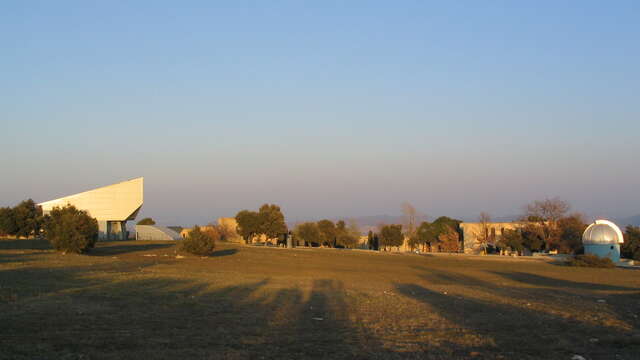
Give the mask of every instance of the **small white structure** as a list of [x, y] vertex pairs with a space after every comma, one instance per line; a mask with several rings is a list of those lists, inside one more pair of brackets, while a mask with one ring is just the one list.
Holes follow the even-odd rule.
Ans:
[[164, 241], [180, 240], [182, 239], [181, 235], [175, 231], [167, 227], [152, 225], [136, 225], [136, 240], [166, 240]]
[[89, 215], [97, 219], [99, 227], [99, 240], [127, 240], [126, 221], [130, 220], [134, 220], [143, 204], [143, 177], [134, 179], [72, 195], [40, 203], [44, 214], [48, 213], [55, 207], [64, 207], [68, 205], [72, 205], [81, 210], [87, 211]]
[[597, 220], [592, 224], [590, 224], [584, 232], [582, 237], [582, 241], [585, 249], [585, 254], [590, 254], [602, 257], [607, 257], [616, 262], [620, 262], [620, 244], [624, 243], [624, 238], [622, 232], [618, 226], [612, 222], [607, 220]]

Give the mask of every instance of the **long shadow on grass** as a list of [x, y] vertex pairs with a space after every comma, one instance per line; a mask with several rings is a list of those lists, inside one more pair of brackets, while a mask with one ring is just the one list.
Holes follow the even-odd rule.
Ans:
[[[528, 288], [516, 287], [504, 284], [497, 284], [459, 273], [425, 269], [424, 279], [429, 283], [428, 287], [417, 284], [397, 284], [396, 288], [402, 294], [425, 304], [440, 316], [455, 325], [451, 332], [451, 338], [476, 336], [487, 341], [473, 346], [463, 345], [454, 340], [447, 345], [460, 357], [471, 352], [477, 352], [488, 358], [504, 357], [509, 358], [525, 358], [564, 359], [569, 358], [574, 354], [581, 354], [593, 359], [608, 359], [615, 353], [623, 359], [633, 359], [640, 350], [640, 343], [632, 338], [633, 332], [622, 329], [614, 324], [587, 322], [579, 318], [562, 316], [558, 311], [548, 311], [559, 306], [584, 308], [590, 312], [598, 312], [596, 301], [586, 302], [576, 295], [557, 288], [553, 289]], [[528, 301], [549, 305], [549, 309], [529, 307]], [[444, 292], [441, 289], [442, 285], [451, 285], [457, 288]], [[628, 305], [630, 299], [623, 301]]]
[[129, 253], [162, 249], [171, 247], [176, 245], [172, 242], [165, 244], [132, 244], [112, 245], [115, 243], [98, 243], [96, 247], [92, 249], [88, 253], [88, 255], [95, 256], [111, 256]]
[[[4, 253], [0, 255], [0, 264], [7, 263], [21, 263], [30, 261], [32, 257], [39, 255], [38, 253], [34, 253], [18, 254], [12, 253], [8, 254]], [[4, 271], [1, 268], [0, 271]]]
[[0, 273], [0, 284], [11, 293], [0, 299], [0, 347], [5, 357], [44, 358], [82, 357], [96, 358], [237, 358], [298, 359], [302, 358], [355, 359], [414, 357], [410, 354], [398, 354], [381, 346], [367, 331], [350, 320], [345, 293], [341, 282], [333, 280], [315, 280], [310, 289], [304, 290], [295, 286], [287, 288], [271, 287], [268, 279], [219, 288], [203, 281], [178, 278], [150, 277], [131, 268], [112, 273], [99, 272], [98, 265], [85, 267], [12, 269]]
[[7, 250], [11, 249], [16, 250], [47, 250], [52, 248], [49, 242], [45, 239], [0, 239], [0, 249]]
[[[566, 291], [566, 289], [574, 289], [592, 291], [597, 291], [599, 293], [583, 295], [589, 297], [593, 300], [597, 298], [606, 301], [607, 306], [611, 307], [615, 313], [617, 313], [619, 318], [623, 319], [637, 331], [640, 331], [640, 289], [620, 286], [615, 286], [596, 283], [577, 282], [566, 280], [547, 277], [535, 274], [520, 272], [492, 272], [503, 277], [513, 281], [523, 283], [529, 285], [547, 287]], [[613, 294], [602, 294], [603, 291], [613, 292]], [[632, 276], [632, 274], [623, 274], [622, 276]]]
[[510, 279], [514, 281], [536, 286], [548, 287], [566, 289], [598, 290], [601, 291], [625, 291], [636, 290], [636, 289], [620, 286], [609, 285], [596, 283], [578, 282], [561, 279], [547, 277], [535, 274], [523, 272], [511, 272], [495, 271], [491, 273]]
[[239, 251], [236, 249], [226, 249], [222, 250], [214, 251], [211, 255], [211, 257], [220, 257], [233, 255], [237, 253]]

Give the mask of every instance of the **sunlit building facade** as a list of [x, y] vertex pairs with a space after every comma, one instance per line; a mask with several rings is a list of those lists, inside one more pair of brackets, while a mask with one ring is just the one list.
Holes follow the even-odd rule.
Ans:
[[54, 207], [64, 207], [68, 205], [72, 205], [81, 210], [87, 211], [89, 215], [97, 219], [99, 227], [99, 240], [127, 240], [127, 231], [126, 222], [135, 219], [143, 204], [143, 188], [144, 182], [142, 177], [134, 179], [83, 192], [44, 202], [38, 204], [42, 209], [44, 214], [49, 213]]

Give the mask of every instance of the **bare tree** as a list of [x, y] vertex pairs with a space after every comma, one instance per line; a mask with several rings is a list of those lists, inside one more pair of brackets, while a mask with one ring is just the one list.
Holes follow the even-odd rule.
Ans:
[[557, 247], [561, 239], [561, 231], [558, 225], [559, 220], [565, 217], [570, 208], [569, 204], [557, 197], [549, 199], [537, 200], [525, 206], [525, 213], [523, 220], [528, 222], [527, 230], [531, 233], [535, 234], [544, 241], [546, 251]]
[[529, 221], [545, 221], [556, 222], [561, 218], [565, 216], [570, 209], [570, 205], [566, 202], [557, 197], [549, 199], [549, 198], [541, 201], [537, 200], [525, 206], [525, 215]]
[[489, 214], [484, 211], [480, 213], [478, 220], [479, 228], [476, 233], [476, 237], [483, 249], [483, 254], [487, 254], [487, 247], [491, 240], [491, 235], [490, 228], [491, 218]]
[[[426, 221], [426, 216], [418, 211], [409, 202], [405, 202], [401, 204], [402, 214], [402, 224], [405, 231], [404, 235], [406, 238], [411, 239], [415, 236], [418, 226], [418, 221]], [[410, 241], [411, 250], [413, 251], [414, 243]]]

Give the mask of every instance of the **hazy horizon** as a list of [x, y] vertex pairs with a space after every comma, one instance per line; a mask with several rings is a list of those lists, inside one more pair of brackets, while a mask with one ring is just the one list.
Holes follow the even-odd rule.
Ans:
[[557, 196], [571, 203], [572, 209], [595, 217], [618, 218], [640, 214], [639, 120], [640, 68], [639, 24], [640, 3], [632, 0], [609, 3], [585, 1], [518, 3], [329, 2], [227, 3], [190, 2], [183, 4], [144, 1], [133, 3], [37, 2], [6, 2], [0, 5], [0, 38], [5, 50], [0, 60], [4, 72], [0, 84], [1, 157], [0, 206], [9, 206], [29, 197], [41, 202], [144, 175], [146, 201], [138, 218], [150, 216], [168, 225], [203, 223], [266, 203], [280, 204], [288, 220], [400, 214], [400, 204], [407, 201], [431, 217], [445, 215], [471, 219], [484, 210], [496, 217], [520, 214], [526, 202]]

